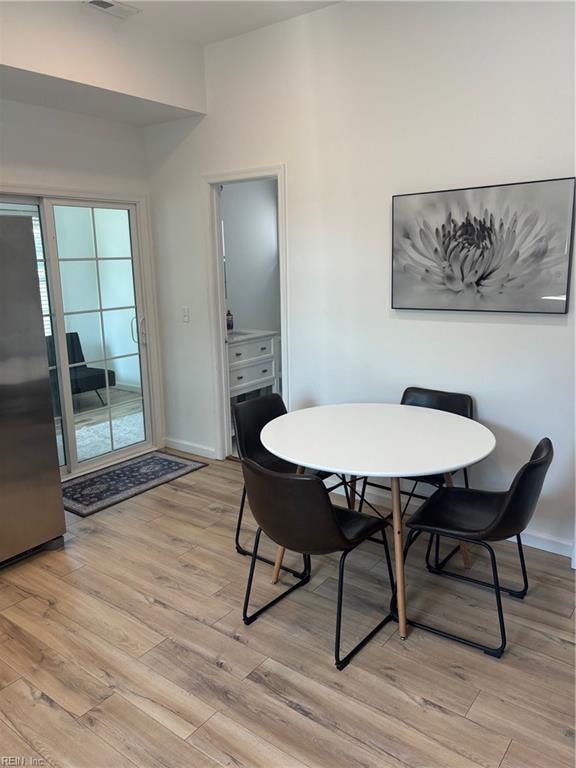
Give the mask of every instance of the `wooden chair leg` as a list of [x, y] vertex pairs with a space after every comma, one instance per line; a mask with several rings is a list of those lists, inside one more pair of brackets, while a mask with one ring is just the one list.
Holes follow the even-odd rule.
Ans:
[[278, 581], [280, 572], [285, 552], [285, 548], [280, 546], [277, 547], [275, 561], [273, 571], [273, 579], [272, 581], [275, 585]]

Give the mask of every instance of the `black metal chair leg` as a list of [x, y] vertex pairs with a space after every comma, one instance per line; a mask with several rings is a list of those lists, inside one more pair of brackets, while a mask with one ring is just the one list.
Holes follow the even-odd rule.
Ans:
[[[430, 536], [435, 539], [435, 561], [433, 565], [430, 562], [430, 550], [427, 550], [426, 559], [426, 565], [429, 572], [436, 575], [440, 575], [466, 582], [493, 589], [493, 583], [488, 581], [478, 579], [459, 573], [446, 570], [445, 566], [459, 550], [459, 546], [454, 547], [442, 560], [439, 560], [439, 542], [440, 538], [436, 533]], [[520, 534], [517, 537], [517, 544], [521, 570], [523, 583], [520, 590], [504, 586], [500, 586], [500, 591], [505, 593], [514, 598], [518, 599], [522, 599], [526, 596], [528, 589], [528, 580], [524, 557], [523, 549]]]
[[350, 509], [351, 507], [351, 499], [349, 486], [345, 476], [343, 476], [343, 485], [346, 501], [347, 508]]
[[259, 616], [282, 600], [295, 590], [305, 585], [310, 581], [311, 569], [311, 560], [310, 555], [303, 555], [304, 565], [303, 576], [293, 585], [272, 600], [249, 615], [248, 610], [256, 562], [259, 558], [257, 554], [262, 533], [262, 529], [258, 528], [255, 539], [254, 548], [252, 555], [242, 614], [244, 623], [248, 625], [254, 622]]
[[425, 561], [428, 569], [430, 569], [429, 561], [430, 561], [431, 550], [436, 537], [435, 536], [434, 534], [430, 534], [427, 546], [427, 548], [425, 557]]
[[[440, 564], [439, 557], [439, 547], [440, 537], [437, 535], [435, 535], [436, 540], [435, 553], [435, 568], [438, 569], [444, 567]], [[469, 477], [468, 468], [464, 467], [462, 471], [464, 479], [464, 487], [469, 489]], [[459, 547], [455, 547], [444, 560], [443, 563], [445, 565], [446, 562], [459, 551]], [[428, 558], [427, 560], [427, 566], [428, 564]]]
[[99, 391], [97, 389], [95, 390], [94, 390], [98, 397], [102, 406], [106, 405]]
[[[407, 536], [404, 545], [403, 558], [405, 562], [408, 551], [412, 545], [421, 534], [423, 532], [410, 529]], [[396, 585], [394, 585], [390, 605], [390, 610], [395, 621], [398, 621], [397, 608], [397, 598]]]
[[410, 492], [408, 493], [408, 497], [403, 508], [402, 512], [402, 516], [403, 518], [406, 513], [409, 505], [413, 497], [415, 492], [418, 485], [418, 481], [415, 481]]
[[528, 578], [524, 555], [522, 542], [520, 533], [517, 536], [517, 543], [519, 559], [520, 563], [523, 582], [523, 586], [521, 590], [513, 590], [501, 587], [501, 589], [511, 596], [518, 599], [523, 599], [526, 595], [528, 591]]
[[363, 483], [362, 488], [360, 496], [360, 500], [358, 508], [358, 512], [362, 512], [362, 509], [364, 504], [367, 487], [367, 481], [368, 483], [367, 477], [365, 477]]
[[[366, 499], [366, 495], [367, 487], [372, 484], [368, 482], [368, 478], [364, 477], [362, 483], [362, 489], [360, 494], [356, 494], [359, 496], [360, 500], [357, 512], [362, 512], [363, 507], [365, 503], [377, 516], [387, 520], [391, 515], [387, 516], [383, 515], [375, 506]], [[375, 485], [373, 484], [375, 488], [376, 487], [381, 487]]]
[[240, 543], [240, 535], [243, 517], [246, 498], [246, 489], [244, 485], [242, 493], [235, 534], [235, 546], [238, 553], [244, 555], [251, 555], [252, 553], [245, 549]]
[[506, 646], [506, 635], [501, 593], [496, 557], [493, 549], [490, 545], [483, 543], [489, 552], [491, 560], [498, 615], [501, 641], [499, 648], [495, 649], [485, 649], [484, 652], [497, 658], [500, 658]]
[[[456, 537], [442, 534], [445, 537], [460, 541], [465, 541], [472, 544], [478, 544], [488, 550], [490, 556], [493, 579], [493, 583], [479, 581], [466, 577], [462, 580], [492, 587], [495, 592], [500, 634], [500, 645], [496, 647], [489, 646], [420, 622], [416, 622], [408, 619], [408, 624], [440, 636], [480, 650], [489, 655], [500, 658], [506, 646], [506, 635], [500, 587], [496, 559], [493, 548], [486, 542]], [[406, 561], [410, 547], [421, 532], [412, 529], [407, 538], [404, 553], [404, 561]], [[430, 550], [432, 545], [430, 540], [428, 545], [427, 558], [429, 558]], [[437, 540], [439, 535], [434, 534]]]
[[[352, 550], [347, 550], [342, 553], [340, 560], [339, 569], [336, 622], [335, 639], [335, 664], [338, 670], [344, 669], [352, 659], [381, 629], [384, 626], [391, 621], [393, 617], [390, 612], [361, 640], [342, 658], [340, 654], [343, 599], [344, 585], [344, 574], [346, 558]], [[389, 556], [389, 551], [385, 531], [383, 530], [383, 540], [388, 567], [389, 575], [391, 572], [391, 564]], [[394, 591], [394, 583], [391, 581], [391, 586]]]
[[[243, 489], [236, 527], [235, 536], [235, 544], [236, 550], [240, 555], [252, 557], [253, 551], [247, 549], [242, 546], [240, 542], [240, 536], [246, 498], [246, 488], [244, 487]], [[288, 573], [296, 578], [302, 578], [305, 574], [305, 570], [299, 572], [287, 566], [283, 565], [280, 567], [284, 572]], [[258, 554], [257, 559], [269, 565], [274, 565], [274, 561]]]
[[395, 590], [395, 577], [391, 559], [390, 555], [390, 551], [387, 539], [386, 530], [383, 528], [382, 533], [383, 541], [385, 552], [388, 574], [392, 592], [396, 591]]

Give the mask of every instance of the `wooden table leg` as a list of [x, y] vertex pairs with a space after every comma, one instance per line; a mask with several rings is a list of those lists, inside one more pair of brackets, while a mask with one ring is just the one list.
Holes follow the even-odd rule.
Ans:
[[403, 546], [403, 536], [401, 506], [400, 489], [400, 483], [399, 478], [392, 478], [391, 483], [393, 507], [393, 524], [396, 580], [397, 607], [399, 627], [399, 631], [401, 639], [405, 639], [407, 635], [406, 604], [405, 589]]
[[[276, 552], [275, 561], [273, 571], [272, 583], [275, 584], [278, 582], [280, 572], [285, 552], [285, 548], [281, 546], [278, 546]], [[304, 466], [298, 466], [295, 474], [304, 474], [305, 470]]]
[[356, 493], [357, 477], [351, 474], [349, 484], [350, 508], [351, 510], [355, 510], [356, 497]]
[[280, 571], [282, 565], [283, 559], [285, 552], [285, 548], [281, 546], [278, 546], [276, 552], [274, 567], [273, 572], [273, 578], [272, 583], [276, 584], [278, 582]]
[[[461, 542], [459, 545], [460, 552], [463, 562], [464, 568], [469, 570], [472, 566], [472, 559], [470, 549], [466, 542]], [[445, 486], [450, 488], [453, 487], [453, 478], [451, 473], [444, 474]]]

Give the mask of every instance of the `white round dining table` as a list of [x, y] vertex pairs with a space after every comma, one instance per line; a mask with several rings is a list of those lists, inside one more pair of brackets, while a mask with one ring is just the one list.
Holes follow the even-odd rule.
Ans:
[[[313, 407], [290, 412], [269, 422], [261, 432], [261, 443], [273, 454], [298, 466], [300, 470], [309, 468], [355, 478], [368, 476], [390, 479], [392, 494], [392, 517], [394, 540], [398, 619], [400, 635], [404, 639], [407, 633], [400, 484], [399, 479], [444, 474], [450, 486], [452, 472], [479, 462], [493, 451], [496, 441], [492, 432], [476, 421], [440, 410], [405, 405], [376, 403], [348, 403]], [[282, 561], [283, 551], [280, 547], [277, 557], [275, 573], [277, 574]]]

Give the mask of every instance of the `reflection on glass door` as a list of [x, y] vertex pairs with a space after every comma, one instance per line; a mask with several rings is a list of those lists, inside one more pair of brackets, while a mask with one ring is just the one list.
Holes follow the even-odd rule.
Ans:
[[23, 216], [31, 218], [35, 245], [37, 270], [38, 275], [44, 328], [46, 338], [49, 368], [50, 385], [55, 424], [59, 463], [61, 467], [67, 464], [67, 457], [63, 424], [60, 391], [60, 370], [53, 333], [54, 319], [52, 304], [47, 276], [47, 260], [43, 245], [39, 205], [36, 203], [10, 201], [0, 202], [0, 215]]
[[130, 209], [125, 207], [104, 207], [81, 204], [52, 204], [53, 217], [67, 358], [67, 375], [64, 381], [71, 395], [72, 417], [70, 443], [75, 445], [76, 462], [84, 462], [146, 441], [146, 399], [142, 374], [143, 364], [135, 285]]

